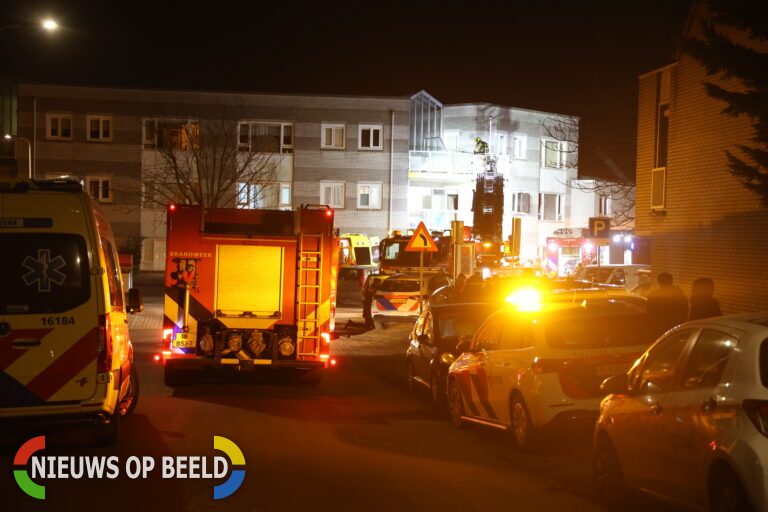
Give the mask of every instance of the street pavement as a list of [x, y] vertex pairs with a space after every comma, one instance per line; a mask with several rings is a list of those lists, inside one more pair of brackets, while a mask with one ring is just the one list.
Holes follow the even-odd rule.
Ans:
[[[172, 389], [162, 384], [162, 366], [152, 361], [161, 335], [162, 304], [159, 298], [145, 297], [145, 311], [130, 318], [130, 327], [140, 374], [142, 394], [134, 414], [121, 422], [121, 442], [114, 448], [93, 448], [88, 430], [47, 430], [45, 455], [118, 456], [122, 470], [118, 479], [45, 479], [46, 501], [31, 499], [14, 484], [12, 473], [13, 454], [26, 439], [39, 433], [31, 432], [5, 442], [0, 455], [0, 510], [78, 510], [95, 505], [106, 510], [254, 510], [259, 511], [350, 510], [486, 510], [587, 511], [600, 510], [590, 476], [589, 429], [573, 429], [548, 435], [539, 453], [522, 455], [511, 447], [505, 433], [478, 428], [454, 429], [422, 397], [409, 395], [405, 382], [404, 354], [409, 326], [402, 324], [332, 341], [332, 352], [338, 363], [316, 388], [282, 385], [241, 375]], [[243, 450], [246, 466], [243, 484], [232, 496], [214, 501], [213, 487], [225, 480], [160, 478], [160, 457], [185, 455], [222, 456], [212, 447], [214, 435], [229, 438]], [[153, 456], [157, 465], [147, 478], [128, 479], [122, 466], [130, 456]], [[361, 320], [356, 309], [339, 309], [336, 321]]]

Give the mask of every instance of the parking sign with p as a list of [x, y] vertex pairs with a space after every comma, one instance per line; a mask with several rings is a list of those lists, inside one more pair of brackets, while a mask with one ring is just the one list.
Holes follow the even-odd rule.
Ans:
[[606, 217], [591, 217], [589, 220], [589, 238], [597, 245], [609, 245], [610, 229], [610, 218]]

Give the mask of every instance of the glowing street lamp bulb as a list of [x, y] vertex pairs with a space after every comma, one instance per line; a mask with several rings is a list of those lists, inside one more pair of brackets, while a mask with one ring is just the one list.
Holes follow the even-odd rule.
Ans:
[[621, 241], [622, 237], [620, 234], [615, 234], [613, 237], [613, 242], [617, 243]]
[[59, 27], [58, 26], [57, 22], [51, 19], [47, 19], [42, 22], [42, 27], [46, 30], [52, 31], [57, 29]]

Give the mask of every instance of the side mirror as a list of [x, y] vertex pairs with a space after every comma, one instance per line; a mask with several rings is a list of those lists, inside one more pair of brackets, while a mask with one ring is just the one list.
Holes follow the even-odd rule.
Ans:
[[424, 334], [419, 334], [417, 337], [417, 341], [421, 344], [429, 344], [429, 342], [430, 340], [428, 335]]
[[143, 311], [143, 304], [140, 290], [137, 288], [130, 288], [128, 292], [128, 298], [127, 309], [128, 313], [132, 314], [137, 313]]
[[461, 354], [469, 351], [471, 346], [471, 340], [468, 336], [467, 338], [461, 337], [459, 341], [456, 346], [456, 354]]
[[602, 383], [600, 387], [606, 394], [628, 394], [628, 374], [619, 374], [607, 378]]

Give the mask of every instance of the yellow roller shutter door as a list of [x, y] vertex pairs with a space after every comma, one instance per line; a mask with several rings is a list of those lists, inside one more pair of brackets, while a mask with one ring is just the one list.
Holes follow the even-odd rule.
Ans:
[[239, 314], [247, 311], [259, 315], [271, 315], [282, 310], [283, 247], [219, 245], [217, 253], [217, 282], [216, 309], [226, 315]]

